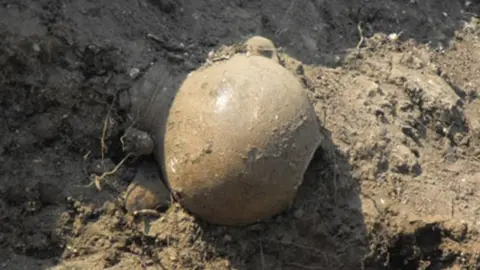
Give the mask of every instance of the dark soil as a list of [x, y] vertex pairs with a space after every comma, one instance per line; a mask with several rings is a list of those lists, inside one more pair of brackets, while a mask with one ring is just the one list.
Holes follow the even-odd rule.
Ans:
[[[16, 0], [0, 2], [0, 125], [4, 127], [0, 132], [0, 267], [8, 269], [458, 269], [480, 269], [480, 120], [480, 64], [480, 1], [391, 0], [374, 1], [275, 1], [271, 0], [199, 1], [144, 0], [93, 1]], [[292, 210], [268, 221], [243, 228], [231, 228], [203, 224], [174, 203], [158, 219], [133, 219], [124, 208], [125, 193], [142, 159], [130, 159], [97, 188], [90, 177], [92, 173], [112, 168], [124, 158], [119, 138], [133, 121], [129, 116], [131, 88], [156, 61], [164, 70], [163, 83], [175, 85], [190, 71], [203, 64], [210, 51], [245, 40], [253, 34], [271, 38], [282, 50], [281, 56], [308, 88], [327, 137], [311, 164]]]

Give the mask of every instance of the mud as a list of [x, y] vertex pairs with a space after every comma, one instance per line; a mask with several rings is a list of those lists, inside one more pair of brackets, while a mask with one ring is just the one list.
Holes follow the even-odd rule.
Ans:
[[[477, 99], [480, 83], [480, 25], [479, 20], [480, 4], [476, 1], [228, 1], [84, 1], [22, 1], [2, 1], [0, 9], [0, 123], [0, 268], [13, 269], [476, 269], [480, 267], [478, 187], [479, 180], [480, 104]], [[162, 69], [158, 84], [174, 86], [190, 71], [203, 63], [211, 50], [245, 40], [249, 35], [261, 35], [271, 39], [281, 48], [279, 55], [309, 90], [326, 138], [310, 165], [292, 210], [265, 222], [241, 228], [232, 228], [203, 224], [174, 203], [158, 217], [131, 217], [124, 206], [125, 194], [140, 165], [152, 157], [127, 159], [114, 175], [95, 183], [90, 174], [110, 170], [125, 157], [120, 140], [123, 133], [135, 121], [148, 121], [152, 119], [130, 119], [131, 87], [151, 68]]]

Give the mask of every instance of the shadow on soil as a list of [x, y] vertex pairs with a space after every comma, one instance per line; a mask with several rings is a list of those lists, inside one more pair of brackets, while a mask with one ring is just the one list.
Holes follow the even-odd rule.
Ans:
[[[95, 215], [100, 215], [105, 202], [116, 198], [118, 193], [85, 188], [89, 181], [85, 162], [87, 158], [99, 159], [102, 155], [99, 145], [105, 119], [111, 104], [115, 104], [108, 120], [111, 127], [104, 138], [107, 145], [116, 145], [128, 121], [127, 112], [129, 105], [128, 92], [136, 78], [154, 62], [165, 62], [164, 79], [177, 84], [167, 78], [174, 72], [179, 79], [200, 64], [210, 50], [222, 44], [234, 42], [253, 34], [260, 34], [270, 38], [292, 56], [306, 63], [334, 66], [341, 64], [347, 51], [356, 47], [362, 34], [366, 38], [377, 32], [402, 33], [401, 39], [411, 38], [421, 43], [429, 43], [441, 50], [454, 36], [454, 31], [463, 27], [480, 8], [480, 3], [473, 1], [467, 6], [463, 1], [327, 1], [208, 1], [193, 1], [183, 4], [160, 1], [155, 5], [148, 1], [117, 1], [117, 5], [79, 0], [64, 4], [46, 0], [3, 3], [0, 9], [1, 42], [0, 48], [0, 149], [0, 259], [8, 269], [38, 269], [57, 264], [67, 248], [68, 239], [79, 233], [70, 230], [80, 208], [89, 206]], [[327, 137], [324, 146], [319, 150], [307, 173], [292, 211], [278, 217], [270, 223], [253, 225], [241, 230], [203, 226], [204, 238], [217, 246], [217, 255], [231, 257], [231, 264], [251, 269], [358, 269], [369, 251], [358, 184], [352, 179], [347, 159]], [[105, 153], [117, 163], [123, 155], [118, 147], [112, 147]], [[218, 231], [232, 235], [232, 240], [215, 237]], [[397, 269], [393, 264], [384, 269]], [[402, 261], [400, 256], [393, 261]]]

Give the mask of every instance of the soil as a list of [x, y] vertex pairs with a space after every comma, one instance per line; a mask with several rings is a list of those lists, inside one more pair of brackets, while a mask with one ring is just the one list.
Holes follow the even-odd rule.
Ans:
[[[480, 269], [480, 101], [477, 97], [480, 87], [480, 5], [478, 1], [391, 0], [349, 1], [200, 0], [196, 1], [147, 0], [90, 1], [19, 0], [0, 2], [0, 124], [4, 127], [0, 132], [0, 265], [4, 269], [456, 269]], [[174, 203], [157, 217], [133, 218], [125, 208], [125, 193], [139, 166], [152, 158], [129, 158], [115, 173], [102, 181], [92, 181], [91, 174], [111, 169], [124, 158], [120, 137], [133, 121], [129, 117], [131, 88], [155, 62], [162, 63], [164, 84], [175, 82], [203, 63], [210, 51], [245, 40], [252, 34], [266, 36], [282, 49], [280, 57], [309, 91], [326, 137], [311, 163], [292, 209], [268, 221], [240, 228], [213, 226], [198, 220]]]

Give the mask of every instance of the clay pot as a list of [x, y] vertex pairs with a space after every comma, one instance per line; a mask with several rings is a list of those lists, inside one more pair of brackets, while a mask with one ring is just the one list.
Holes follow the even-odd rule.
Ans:
[[164, 168], [173, 194], [182, 206], [202, 219], [210, 223], [227, 225], [242, 225], [269, 218], [289, 208], [299, 186], [302, 182], [303, 175], [312, 157], [322, 138], [314, 110], [305, 91], [293, 75], [278, 63], [264, 57], [258, 56], [235, 55], [231, 59], [202, 68], [192, 73], [185, 79], [176, 96], [170, 109], [165, 136]]

